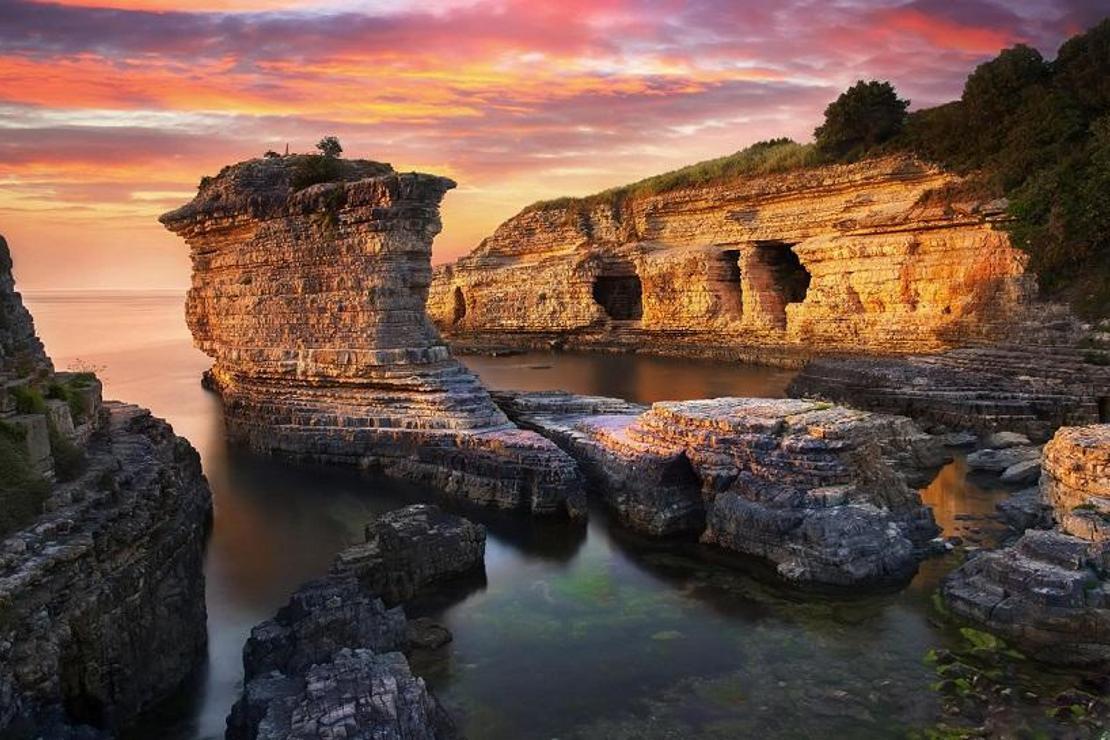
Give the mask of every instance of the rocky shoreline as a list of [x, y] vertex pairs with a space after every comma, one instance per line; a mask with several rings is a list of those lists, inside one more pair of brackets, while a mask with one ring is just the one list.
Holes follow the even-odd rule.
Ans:
[[139, 715], [174, 694], [205, 660], [207, 651], [204, 552], [212, 516], [211, 495], [196, 451], [165, 422], [136, 406], [101, 401], [101, 383], [87, 373], [55, 373], [11, 279], [8, 246], [0, 239], [0, 431], [3, 444], [0, 466], [0, 505], [4, 526], [0, 548], [0, 736], [97, 738], [111, 736], [135, 722]]
[[229, 715], [227, 740], [282, 740], [286, 738], [342, 737], [381, 740], [449, 740], [462, 737], [449, 716], [419, 677], [414, 677], [404, 654], [414, 648], [437, 647], [450, 637], [446, 630], [423, 620], [407, 621], [402, 606], [387, 606], [405, 602], [435, 584], [484, 569], [485, 531], [481, 526], [428, 505], [413, 505], [387, 513], [367, 526], [367, 541], [339, 553], [330, 575], [302, 586], [274, 618], [255, 627], [244, 649], [244, 691]]

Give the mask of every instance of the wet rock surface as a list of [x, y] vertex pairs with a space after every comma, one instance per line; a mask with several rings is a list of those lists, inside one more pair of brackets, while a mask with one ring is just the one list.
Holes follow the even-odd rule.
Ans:
[[[549, 436], [576, 458], [599, 493], [627, 526], [652, 534], [696, 534], [705, 542], [772, 561], [783, 578], [840, 585], [903, 579], [913, 574], [923, 547], [938, 531], [928, 508], [888, 461], [881, 439], [901, 462], [940, 453], [930, 445], [925, 447], [907, 419], [895, 420], [826, 404], [793, 400], [723, 398], [703, 401], [656, 403], [647, 410], [620, 401], [553, 393], [500, 393], [495, 396], [512, 419]], [[899, 445], [891, 430], [899, 430], [907, 444]], [[912, 444], [923, 444], [916, 457]]]
[[303, 585], [274, 618], [255, 627], [244, 649], [244, 691], [227, 720], [230, 740], [334, 737], [399, 740], [427, 740], [459, 737], [454, 723], [420, 678], [413, 676], [403, 650], [440, 648], [452, 639], [447, 629], [423, 617], [408, 623], [401, 606], [386, 606], [386, 602], [402, 602], [428, 586], [482, 568], [486, 532], [481, 526], [427, 505], [413, 505], [385, 514], [367, 527], [367, 547], [354, 547], [339, 555], [329, 576]]
[[951, 611], [1011, 640], [1023, 650], [1044, 661], [1073, 664], [1110, 665], [1110, 506], [1103, 505], [1110, 490], [1110, 424], [1060, 429], [1046, 446], [1038, 497], [1025, 493], [1028, 504], [1014, 507], [1037, 525], [1043, 521], [1044, 506], [1050, 508], [1056, 525], [1055, 529], [1027, 531], [1013, 546], [977, 555], [946, 577], [941, 591]]
[[332, 572], [354, 575], [366, 590], [393, 604], [409, 600], [437, 582], [474, 573], [483, 569], [486, 534], [482, 526], [460, 517], [443, 512], [438, 506], [421, 504], [409, 506], [384, 514], [366, 527], [365, 543], [347, 548], [338, 555]]
[[431, 175], [395, 172], [387, 164], [333, 159], [331, 179], [296, 190], [299, 169], [324, 159], [297, 155], [248, 161], [227, 168], [206, 184], [190, 204], [162, 216], [162, 222], [190, 245], [194, 280], [187, 301], [187, 319], [196, 344], [216, 361], [205, 382], [223, 397], [229, 436], [257, 450], [296, 458], [354, 465], [433, 486], [448, 494], [499, 508], [526, 509], [541, 514], [585, 512], [573, 462], [545, 438], [515, 428], [494, 405], [476, 377], [454, 359], [425, 315], [432, 238], [440, 231], [439, 203], [454, 182]]

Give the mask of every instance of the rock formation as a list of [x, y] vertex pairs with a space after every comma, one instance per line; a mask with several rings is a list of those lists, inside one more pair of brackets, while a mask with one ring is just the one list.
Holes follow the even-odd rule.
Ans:
[[458, 345], [559, 343], [571, 346], [622, 346], [644, 351], [697, 354], [796, 363], [815, 354], [851, 351], [894, 353], [933, 351], [1000, 336], [1033, 290], [1023, 257], [994, 223], [1004, 216], [1004, 202], [981, 202], [960, 193], [960, 178], [910, 158], [897, 156], [612, 199], [564, 200], [526, 209], [502, 225], [469, 255], [436, 272], [428, 307], [433, 319]]
[[0, 429], [0, 657], [0, 737], [93, 737], [98, 729], [113, 732], [130, 724], [141, 712], [175, 691], [205, 658], [207, 634], [203, 566], [204, 545], [211, 516], [211, 499], [197, 453], [165, 423], [141, 408], [100, 400], [100, 384], [89, 374], [55, 373], [13, 288], [7, 246], [0, 240]]
[[[540, 513], [585, 511], [573, 462], [543, 437], [513, 428], [472, 374], [453, 359], [425, 314], [432, 237], [440, 230], [438, 203], [454, 182], [430, 175], [395, 172], [385, 164], [298, 155], [240, 162], [204, 183], [192, 203], [162, 216], [162, 222], [190, 244], [194, 279], [187, 301], [187, 319], [197, 345], [216, 360], [208, 378], [224, 399], [229, 435], [255, 449], [300, 458], [353, 464], [436, 486], [450, 494], [502, 508], [524, 508]], [[312, 174], [317, 183], [303, 187]]]
[[1110, 424], [1060, 429], [1045, 448], [1040, 497], [1052, 507], [1057, 527], [1049, 530], [1028, 530], [1013, 546], [973, 556], [945, 579], [941, 591], [950, 609], [961, 618], [973, 620], [1013, 641], [1023, 651], [1048, 662], [1110, 665], [1110, 461]]
[[496, 396], [511, 418], [550, 437], [579, 461], [590, 482], [626, 526], [652, 534], [693, 534], [725, 549], [770, 560], [782, 576], [791, 580], [843, 585], [903, 580], [913, 573], [927, 542], [938, 533], [930, 511], [895, 469], [895, 464], [910, 466], [944, 459], [933, 441], [925, 440], [907, 420], [806, 401], [732, 398], [653, 404], [649, 410], [617, 400], [556, 393], [501, 393]]
[[[483, 527], [430, 506], [417, 505], [390, 512], [367, 527], [367, 543], [341, 552], [330, 575], [302, 586], [274, 618], [255, 627], [244, 649], [244, 692], [228, 719], [229, 740], [278, 740], [325, 737], [377, 740], [437, 740], [458, 737], [453, 722], [421, 680], [412, 675], [402, 651], [408, 648], [411, 633], [400, 605], [388, 609], [382, 600], [405, 601], [425, 586], [483, 567], [485, 535]], [[369, 585], [384, 585], [386, 592], [371, 591]]]

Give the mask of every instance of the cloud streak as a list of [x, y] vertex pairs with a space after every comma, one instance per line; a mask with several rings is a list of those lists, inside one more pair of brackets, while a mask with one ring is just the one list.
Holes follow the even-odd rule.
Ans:
[[0, 6], [0, 228], [51, 235], [43, 253], [59, 254], [66, 221], [78, 228], [129, 229], [139, 241], [166, 244], [153, 217], [222, 164], [286, 145], [305, 151], [321, 134], [339, 134], [348, 153], [451, 175], [463, 184], [445, 204], [445, 232], [436, 244], [437, 259], [448, 259], [470, 248], [500, 220], [536, 198], [591, 191], [739, 148], [757, 139], [780, 135], [808, 138], [825, 104], [856, 78], [888, 78], [918, 106], [955, 98], [972, 66], [1016, 42], [1034, 43], [1050, 56], [1062, 39], [1099, 19], [1098, 1], [889, 0], [837, 3], [797, 0], [775, 3], [728, 0], [565, 0], [557, 4], [512, 0], [442, 0], [418, 5], [392, 0], [372, 3], [330, 0], [311, 7], [285, 0], [69, 0], [58, 2], [10, 0]]

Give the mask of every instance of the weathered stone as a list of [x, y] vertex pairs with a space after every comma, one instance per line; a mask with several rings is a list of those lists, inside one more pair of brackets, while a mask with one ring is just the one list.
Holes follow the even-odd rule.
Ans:
[[481, 568], [486, 534], [482, 527], [428, 505], [413, 505], [385, 514], [367, 527], [367, 543], [340, 553], [328, 577], [303, 585], [275, 617], [255, 627], [244, 649], [244, 690], [228, 718], [228, 740], [270, 740], [325, 737], [400, 740], [431, 740], [458, 737], [453, 723], [420, 678], [413, 677], [401, 651], [413, 647], [435, 648], [451, 641], [449, 631], [425, 618], [407, 624], [401, 606], [388, 607], [384, 604], [408, 599], [423, 587]]
[[468, 256], [437, 270], [428, 306], [433, 319], [460, 347], [484, 343], [535, 345], [555, 340], [567, 346], [628, 346], [639, 350], [793, 362], [824, 352], [867, 351], [887, 353], [934, 351], [1001, 335], [1032, 294], [1032, 279], [1023, 272], [1026, 259], [994, 223], [1005, 214], [995, 204], [959, 202], [943, 193], [956, 191], [961, 178], [908, 157], [893, 156], [846, 165], [834, 165], [628, 197], [618, 203], [569, 200], [551, 207], [529, 208], [501, 225]]
[[[723, 398], [697, 401], [656, 403], [648, 410], [616, 400], [554, 393], [500, 393], [495, 395], [511, 418], [552, 438], [579, 461], [591, 482], [625, 525], [653, 534], [697, 533], [706, 542], [773, 561], [781, 575], [792, 580], [844, 584], [903, 579], [913, 573], [924, 544], [938, 532], [931, 514], [892, 466], [880, 440], [896, 440], [895, 429], [906, 440], [917, 440], [903, 420], [807, 401]], [[894, 443], [890, 449], [903, 459], [913, 456]]]
[[1026, 447], [1031, 445], [1031, 441], [1025, 435], [1013, 432], [1001, 431], [989, 435], [983, 440], [982, 447], [989, 449], [1003, 449], [1022, 446]]
[[39, 474], [49, 478], [53, 477], [53, 461], [51, 450], [47, 415], [42, 414], [21, 414], [5, 417], [2, 421], [15, 427], [21, 431], [23, 448], [31, 465]]
[[366, 543], [347, 548], [338, 555], [333, 566], [333, 572], [354, 575], [369, 592], [379, 595], [387, 603], [394, 604], [409, 600], [427, 587], [443, 580], [483, 570], [486, 534], [483, 526], [444, 512], [434, 505], [418, 504], [387, 512], [365, 528]]
[[453, 359], [425, 314], [432, 238], [440, 229], [439, 202], [454, 183], [446, 178], [414, 173], [396, 173], [388, 165], [361, 161], [334, 161], [334, 179], [295, 191], [292, 183], [298, 169], [319, 159], [303, 156], [251, 160], [227, 168], [202, 188], [192, 203], [162, 216], [162, 222], [190, 244], [194, 281], [187, 300], [187, 319], [197, 345], [216, 360], [207, 382], [223, 396], [229, 436], [258, 450], [300, 458], [352, 464], [435, 486], [447, 493], [501, 508], [525, 508], [537, 513], [585, 513], [574, 463], [543, 437], [516, 429], [495, 406], [474, 375]]
[[1105, 576], [1110, 557], [1106, 543], [1094, 543], [1059, 532], [1030, 530], [1014, 546], [979, 554], [951, 573], [942, 584], [942, 593], [950, 609], [959, 616], [974, 621], [1012, 641], [1033, 657], [1051, 662], [1090, 664], [1110, 664], [1110, 582]]
[[1028, 447], [1009, 447], [1001, 450], [987, 449], [979, 450], [968, 455], [966, 459], [968, 467], [974, 470], [983, 470], [999, 472], [1004, 471], [1018, 464], [1031, 461], [1038, 464], [1042, 455], [1040, 447], [1026, 446]]
[[0, 316], [4, 317], [0, 324], [0, 381], [4, 376], [15, 377], [39, 377], [53, 373], [53, 365], [35, 331], [31, 315], [23, 305], [21, 296], [15, 289], [15, 281], [12, 273], [13, 263], [8, 245], [4, 237], [0, 235]]
[[56, 488], [50, 499], [58, 504], [28, 528], [8, 536], [0, 553], [0, 698], [0, 734], [12, 725], [54, 726], [59, 716], [72, 725], [84, 723], [114, 729], [127, 725], [138, 713], [170, 695], [204, 659], [206, 642], [203, 554], [211, 513], [211, 499], [196, 452], [166, 424], [138, 407], [107, 403], [108, 427], [88, 445], [89, 467], [80, 478]]
[[1035, 486], [1014, 493], [995, 505], [1007, 526], [1019, 534], [1028, 529], [1047, 529], [1052, 528], [1054, 524], [1051, 507], [1044, 500], [1039, 488]]
[[1039, 479], [1041, 471], [1041, 463], [1038, 457], [1032, 459], [1018, 462], [1006, 468], [1001, 474], [1000, 479], [1004, 482], [1008, 483], [1021, 484], [1034, 483]]
[[953, 611], [1017, 642], [1021, 648], [1048, 662], [1110, 665], [1110, 496], [1110, 424], [1060, 429], [1045, 447], [1039, 494], [1026, 508], [1039, 517], [1038, 505], [1051, 506], [1059, 529], [1043, 531], [1028, 530], [1014, 546], [974, 557], [947, 577], [941, 591]]

